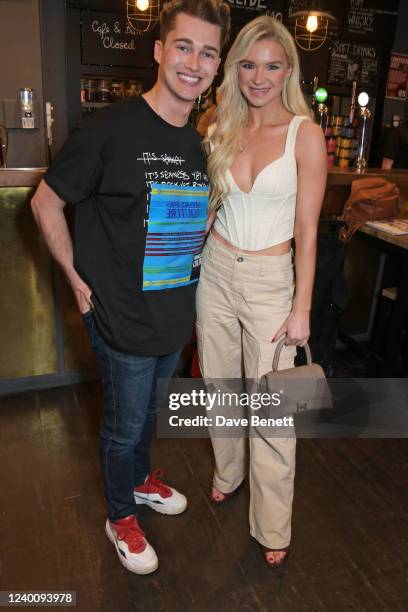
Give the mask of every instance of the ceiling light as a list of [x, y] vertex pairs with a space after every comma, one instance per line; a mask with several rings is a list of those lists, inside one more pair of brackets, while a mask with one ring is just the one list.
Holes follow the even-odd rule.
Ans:
[[336, 19], [328, 12], [317, 9], [317, 0], [309, 0], [309, 9], [305, 10], [297, 11], [289, 16], [290, 19], [295, 21], [295, 26], [294, 37], [297, 44], [300, 48], [306, 51], [313, 51], [319, 49], [325, 42], [327, 37], [329, 21], [336, 21]]
[[126, 11], [128, 23], [136, 35], [140, 35], [152, 29], [157, 23], [159, 19], [160, 5], [160, 0], [126, 0]]
[[146, 11], [149, 7], [149, 0], [137, 0], [136, 2], [136, 6], [141, 12]]
[[318, 19], [316, 15], [311, 14], [307, 17], [306, 28], [310, 33], [312, 33], [317, 30], [318, 26]]

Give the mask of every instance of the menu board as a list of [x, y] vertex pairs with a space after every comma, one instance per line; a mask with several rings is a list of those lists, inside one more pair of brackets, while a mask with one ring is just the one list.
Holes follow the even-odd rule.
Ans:
[[381, 41], [381, 44], [392, 44], [394, 36], [398, 14], [399, 0], [347, 0], [343, 33], [344, 38], [357, 38], [365, 42], [372, 42]]
[[[336, 19], [327, 21], [327, 36], [332, 37], [340, 37], [340, 30], [343, 19], [344, 9], [344, 1], [320, 0], [318, 10], [328, 12]], [[296, 19], [291, 16], [298, 11], [305, 11], [313, 9], [315, 3], [311, 0], [288, 0], [285, 17], [285, 23], [290, 30], [294, 31], [296, 27]]]
[[391, 57], [386, 90], [386, 97], [391, 98], [395, 98], [404, 100], [407, 99], [408, 81], [408, 55], [395, 53], [391, 53]]
[[82, 64], [149, 68], [153, 66], [153, 32], [149, 31], [144, 33], [132, 28], [123, 14], [97, 12], [89, 11], [81, 11], [81, 42]]
[[330, 54], [327, 83], [340, 86], [357, 81], [359, 88], [363, 88], [375, 92], [381, 55], [381, 51], [379, 47], [360, 44], [352, 41], [337, 40], [332, 43]]

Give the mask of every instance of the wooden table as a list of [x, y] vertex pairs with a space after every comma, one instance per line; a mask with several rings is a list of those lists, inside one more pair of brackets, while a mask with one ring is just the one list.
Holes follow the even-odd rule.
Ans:
[[[406, 326], [408, 318], [408, 236], [393, 236], [382, 231], [365, 226], [357, 233], [368, 248], [375, 245], [375, 250], [379, 250], [381, 254], [379, 261], [367, 257], [369, 250], [361, 252], [362, 260], [357, 248], [352, 248], [345, 266], [351, 278], [347, 280], [354, 284], [358, 281], [358, 275], [362, 272], [361, 285], [357, 284], [356, 288], [362, 287], [364, 298], [369, 283], [373, 283], [374, 296], [370, 304], [368, 300], [361, 305], [357, 300], [351, 301], [346, 309], [343, 321], [345, 328], [343, 335], [347, 337], [358, 335], [363, 331], [353, 331], [354, 323], [354, 315], [367, 309], [368, 325], [368, 334], [370, 334], [374, 322], [378, 298], [381, 296], [381, 285], [387, 253], [393, 252], [402, 258], [402, 272], [399, 282], [397, 299], [394, 303], [392, 319], [389, 323], [388, 336], [384, 357], [384, 363], [380, 370], [380, 375], [385, 376], [395, 375], [402, 349], [403, 340], [402, 333]], [[338, 218], [349, 195], [352, 181], [364, 178], [383, 178], [397, 185], [400, 191], [402, 216], [408, 217], [408, 170], [384, 170], [377, 168], [369, 168], [362, 172], [358, 172], [353, 168], [342, 168], [334, 167], [329, 170], [328, 175], [326, 192], [322, 212], [322, 219]], [[359, 257], [356, 261], [356, 272], [354, 277], [354, 262], [350, 257]], [[360, 326], [358, 316], [356, 326]], [[356, 247], [355, 238], [352, 247]], [[367, 268], [361, 271], [365, 263]], [[364, 264], [363, 259], [368, 258]]]
[[[378, 241], [378, 245], [382, 252], [384, 262], [388, 252], [398, 253], [402, 260], [401, 271], [397, 291], [397, 296], [393, 306], [393, 311], [389, 321], [388, 328], [387, 339], [384, 354], [384, 360], [379, 372], [380, 376], [386, 377], [391, 376], [398, 376], [401, 366], [402, 355], [408, 323], [408, 235], [396, 236], [368, 226], [363, 226], [360, 231], [371, 239]], [[382, 278], [383, 266], [380, 266], [379, 272]]]

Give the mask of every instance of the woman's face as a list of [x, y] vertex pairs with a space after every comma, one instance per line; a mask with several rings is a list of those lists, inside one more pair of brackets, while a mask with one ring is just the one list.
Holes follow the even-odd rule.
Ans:
[[260, 40], [254, 43], [247, 55], [239, 64], [238, 74], [238, 78], [240, 90], [248, 102], [250, 106], [261, 108], [280, 97], [286, 79], [290, 76], [291, 68], [283, 48], [278, 42], [271, 40]]

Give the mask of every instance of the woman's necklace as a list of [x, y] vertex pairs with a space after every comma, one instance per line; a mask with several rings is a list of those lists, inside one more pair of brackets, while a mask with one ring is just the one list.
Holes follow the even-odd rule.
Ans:
[[[245, 152], [245, 151], [251, 140], [251, 137], [247, 137], [245, 140], [246, 140], [246, 142], [242, 142], [238, 149], [240, 153]], [[242, 139], [244, 140], [244, 138]]]
[[247, 137], [246, 142], [242, 142], [240, 146], [239, 147], [239, 151], [240, 153], [245, 152], [246, 149], [250, 140]]
[[245, 152], [245, 151], [247, 147], [250, 142], [251, 139], [249, 137], [246, 142], [241, 144], [239, 147], [239, 151], [240, 153]]
[[[239, 153], [241, 153], [245, 152], [246, 149], [251, 140], [251, 137], [247, 137], [246, 142], [241, 143], [241, 144], [238, 149]], [[271, 125], [271, 127], [276, 127], [276, 126], [280, 125], [279, 121], [275, 122], [277, 123]], [[278, 119], [280, 118], [279, 116]]]

